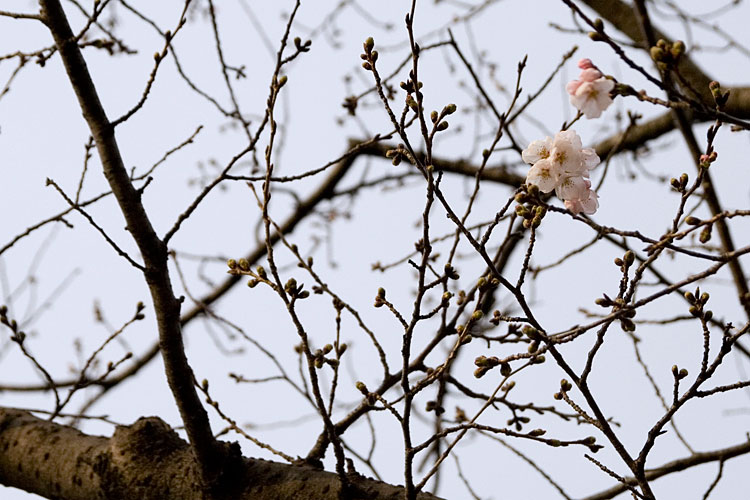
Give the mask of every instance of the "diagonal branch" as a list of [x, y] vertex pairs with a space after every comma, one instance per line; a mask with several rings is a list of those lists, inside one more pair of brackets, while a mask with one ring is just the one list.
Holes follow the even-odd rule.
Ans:
[[[644, 471], [647, 480], [651, 481], [670, 474], [688, 469], [702, 464], [719, 461], [723, 461], [750, 453], [750, 440], [741, 444], [717, 450], [705, 452], [697, 452], [687, 457], [675, 460], [658, 467]], [[583, 500], [608, 500], [628, 490], [627, 486], [623, 484], [619, 484], [608, 489], [582, 499]], [[636, 485], [637, 481], [631, 477], [624, 478], [627, 485]]]
[[[619, 0], [580, 0], [586, 5], [611, 24], [636, 44], [646, 50], [650, 49], [631, 5]], [[667, 112], [632, 129], [628, 137], [620, 147], [625, 150], [634, 150], [676, 128], [672, 112]], [[698, 91], [702, 100], [709, 108], [713, 108], [713, 99], [709, 89], [709, 84], [713, 78], [696, 65], [687, 53], [680, 58], [678, 66], [679, 73], [689, 84], [691, 88]], [[750, 119], [750, 87], [744, 86], [730, 87], [730, 97], [725, 109], [726, 113], [738, 118]], [[620, 140], [617, 135], [600, 142], [595, 149], [600, 157], [605, 157]], [[685, 117], [690, 121], [708, 121], [709, 117], [687, 112]], [[670, 37], [656, 27], [652, 27], [654, 39], [670, 39]]]
[[126, 222], [126, 226], [141, 252], [145, 269], [143, 273], [151, 294], [159, 332], [159, 346], [164, 361], [166, 376], [201, 471], [204, 487], [214, 487], [222, 470], [219, 449], [213, 436], [207, 415], [194, 388], [194, 377], [185, 354], [180, 321], [181, 301], [174, 296], [167, 265], [167, 247], [157, 236], [141, 201], [141, 194], [133, 185], [125, 167], [113, 128], [100, 101], [98, 93], [59, 0], [40, 0], [41, 14], [54, 39], [85, 120], [95, 141], [105, 176], [116, 198]]
[[[637, 17], [633, 11], [633, 6], [620, 0], [582, 0], [582, 2], [595, 11], [602, 18], [608, 21], [631, 40], [645, 50], [649, 50], [650, 46], [646, 40]], [[713, 103], [712, 98], [708, 88], [711, 78], [688, 57], [684, 55], [680, 60], [679, 71], [692, 85], [696, 89], [700, 91], [705, 103]], [[657, 28], [653, 28], [654, 39], [661, 39], [670, 40], [669, 36]]]

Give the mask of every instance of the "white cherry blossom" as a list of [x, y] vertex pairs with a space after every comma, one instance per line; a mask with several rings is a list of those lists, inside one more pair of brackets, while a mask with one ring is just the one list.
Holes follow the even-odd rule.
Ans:
[[584, 114], [589, 119], [599, 117], [605, 109], [611, 105], [613, 101], [609, 93], [614, 87], [614, 82], [603, 75], [593, 64], [590, 59], [582, 59], [578, 64], [582, 71], [578, 80], [573, 80], [567, 84], [566, 89], [570, 96], [570, 101], [573, 106]]
[[595, 213], [599, 205], [598, 200], [598, 196], [594, 190], [588, 190], [586, 199], [573, 199], [564, 201], [565, 207], [575, 215], [582, 212], [587, 215], [591, 215]]
[[538, 161], [532, 166], [527, 175], [527, 183], [535, 185], [543, 192], [546, 193], [550, 192], [555, 189], [559, 182], [559, 170], [554, 163], [547, 158]]
[[587, 179], [583, 177], [564, 177], [555, 188], [556, 195], [562, 200], [581, 199], [588, 198], [588, 191], [590, 190], [591, 182]]
[[541, 159], [545, 159], [549, 157], [553, 142], [552, 138], [546, 137], [545, 139], [533, 141], [522, 153], [522, 157], [523, 161], [532, 165]]
[[560, 177], [564, 174], [571, 175], [581, 175], [585, 169], [582, 144], [581, 139], [575, 131], [571, 130], [565, 130], [557, 133], [553, 141], [552, 148], [550, 155], [553, 161], [557, 164], [560, 171]]
[[547, 137], [542, 140], [533, 141], [522, 153], [523, 160], [532, 164], [526, 178], [527, 184], [536, 185], [543, 193], [548, 193], [554, 190], [559, 198], [565, 202], [565, 207], [575, 214], [580, 213], [593, 214], [598, 207], [598, 197], [595, 192], [591, 190], [591, 182], [589, 178], [589, 171], [600, 163], [599, 157], [593, 149], [583, 148], [581, 139], [574, 130], [565, 130], [557, 133], [554, 138]]
[[593, 148], [583, 148], [581, 151], [582, 164], [585, 169], [589, 170], [595, 167], [600, 163], [600, 159]]

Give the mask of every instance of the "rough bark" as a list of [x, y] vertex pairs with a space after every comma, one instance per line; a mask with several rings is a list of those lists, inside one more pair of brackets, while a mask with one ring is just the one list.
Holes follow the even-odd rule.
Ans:
[[[118, 499], [163, 500], [203, 500], [198, 467], [188, 445], [165, 423], [157, 417], [141, 418], [131, 426], [118, 426], [111, 438], [87, 435], [73, 428], [42, 420], [24, 411], [0, 408], [0, 483], [53, 499], [70, 500]], [[314, 500], [339, 499], [340, 480], [336, 474], [306, 466], [289, 465], [258, 459], [242, 459], [243, 472], [237, 476], [232, 498], [238, 500], [256, 500], [305, 499]], [[351, 473], [349, 477], [355, 489], [349, 500], [401, 499], [404, 494], [402, 488]], [[420, 494], [419, 500], [433, 500], [438, 498], [429, 494]], [[227, 444], [228, 449], [238, 446]]]

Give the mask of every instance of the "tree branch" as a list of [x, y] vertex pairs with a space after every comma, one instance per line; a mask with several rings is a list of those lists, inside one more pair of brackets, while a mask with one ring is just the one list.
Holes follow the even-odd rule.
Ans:
[[167, 266], [167, 247], [157, 236], [141, 201], [141, 193], [134, 188], [126, 169], [114, 133], [114, 129], [108, 119], [86, 65], [59, 0], [40, 0], [42, 16], [52, 35], [88, 126], [96, 144], [106, 178], [115, 196], [126, 221], [126, 226], [141, 252], [145, 269], [144, 277], [150, 289], [159, 332], [159, 345], [164, 361], [166, 375], [198, 463], [205, 486], [212, 487], [221, 473], [222, 461], [206, 413], [194, 388], [194, 377], [185, 355], [180, 320], [180, 301], [174, 295]]
[[[644, 471], [647, 480], [651, 481], [672, 473], [679, 472], [706, 463], [718, 461], [723, 461], [750, 453], [750, 441], [730, 447], [712, 451], [695, 453], [687, 457], [675, 460], [658, 467]], [[611, 488], [590, 496], [586, 497], [581, 500], [608, 500], [628, 490], [627, 486], [619, 484]], [[633, 477], [628, 477], [624, 479], [628, 485], [636, 485], [637, 481]]]
[[[581, 1], [646, 51], [650, 48], [646, 42], [637, 17], [633, 15], [633, 7], [620, 0], [583, 0]], [[635, 150], [649, 141], [657, 138], [675, 129], [675, 124], [671, 112], [667, 112], [632, 129], [621, 146], [621, 150]], [[713, 99], [708, 86], [713, 78], [696, 65], [688, 55], [684, 54], [679, 60], [678, 71], [694, 90], [698, 91], [701, 99], [708, 108], [713, 109]], [[724, 111], [732, 116], [745, 119], [750, 118], [750, 87], [730, 87], [730, 96]], [[602, 158], [606, 156], [618, 142], [618, 134], [599, 143], [596, 147], [597, 154]], [[686, 112], [686, 118], [690, 121], [706, 121], [713, 118]], [[671, 39], [663, 32], [654, 26], [653, 33], [655, 39]]]
[[[88, 500], [95, 498], [158, 500], [203, 500], [197, 464], [189, 446], [165, 423], [157, 417], [141, 418], [131, 426], [118, 426], [111, 438], [83, 434], [76, 429], [40, 419], [23, 410], [0, 408], [0, 466], [0, 483], [46, 497], [64, 500]], [[272, 500], [292, 498], [303, 498], [319, 500], [338, 500], [340, 482], [336, 474], [306, 466], [289, 465], [257, 459], [242, 459], [241, 478], [232, 494], [232, 500]], [[399, 498], [403, 497], [403, 489], [350, 472], [348, 476], [354, 488], [350, 500], [373, 500]], [[418, 500], [440, 500], [431, 494], [421, 494]]]

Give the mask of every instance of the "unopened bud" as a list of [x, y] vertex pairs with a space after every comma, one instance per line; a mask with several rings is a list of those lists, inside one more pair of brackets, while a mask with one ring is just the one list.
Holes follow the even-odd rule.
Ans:
[[449, 115], [455, 113], [456, 109], [457, 111], [457, 107], [456, 105], [451, 103], [451, 104], [446, 105], [443, 110], [444, 115]]
[[670, 51], [672, 56], [676, 59], [680, 57], [685, 51], [685, 46], [684, 42], [678, 40], [673, 43]]
[[650, 55], [653, 60], [657, 62], [663, 62], [665, 58], [666, 54], [666, 53], [661, 47], [655, 46], [650, 48]]
[[689, 180], [689, 177], [687, 173], [683, 173], [680, 177], [680, 184], [684, 189], [687, 185]]
[[631, 251], [629, 250], [625, 253], [624, 257], [625, 263], [629, 266], [630, 266], [634, 263], [635, 259], [635, 254]]
[[509, 363], [501, 363], [500, 368], [500, 372], [503, 377], [506, 377], [510, 375], [512, 371], [512, 369]]

